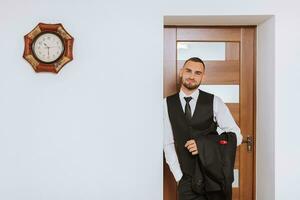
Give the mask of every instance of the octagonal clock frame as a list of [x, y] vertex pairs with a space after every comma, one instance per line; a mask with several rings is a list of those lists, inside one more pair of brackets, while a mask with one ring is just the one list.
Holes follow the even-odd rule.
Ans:
[[[61, 24], [51, 24], [39, 23], [31, 32], [24, 36], [25, 44], [24, 52], [23, 56], [31, 65], [36, 72], [47, 72], [58, 73], [62, 69], [64, 65], [73, 60], [73, 45], [74, 39], [64, 28]], [[42, 44], [40, 41], [40, 46], [37, 48], [46, 48], [36, 53], [37, 49], [32, 47], [37, 44], [34, 44], [38, 38], [41, 38]], [[48, 46], [48, 42], [56, 42], [58, 46]], [[49, 53], [50, 51], [51, 55], [55, 60], [51, 60]], [[47, 55], [44, 54], [45, 50], [47, 53]], [[44, 36], [46, 36], [48, 33], [47, 37], [42, 38]], [[37, 54], [40, 53], [40, 55]]]

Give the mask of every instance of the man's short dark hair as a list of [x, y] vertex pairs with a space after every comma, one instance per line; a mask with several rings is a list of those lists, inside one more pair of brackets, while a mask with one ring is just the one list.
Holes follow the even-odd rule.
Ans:
[[186, 63], [190, 61], [195, 62], [202, 63], [204, 67], [205, 70], [205, 65], [202, 59], [201, 59], [197, 57], [192, 57], [188, 59], [187, 59], [184, 64], [183, 66], [185, 66]]

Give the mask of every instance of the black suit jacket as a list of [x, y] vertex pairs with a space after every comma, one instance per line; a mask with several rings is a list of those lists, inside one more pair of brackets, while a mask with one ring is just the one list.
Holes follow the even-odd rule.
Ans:
[[202, 134], [196, 133], [197, 137], [194, 138], [196, 141], [199, 154], [197, 155], [196, 160], [197, 160], [194, 174], [192, 180], [192, 186], [194, 191], [200, 194], [206, 194], [210, 192], [218, 191], [222, 191], [224, 194], [224, 200], [232, 200], [232, 183], [234, 179], [233, 174], [237, 141], [235, 133], [229, 132], [225, 132], [220, 135], [215, 131], [208, 131], [204, 132], [200, 133]]

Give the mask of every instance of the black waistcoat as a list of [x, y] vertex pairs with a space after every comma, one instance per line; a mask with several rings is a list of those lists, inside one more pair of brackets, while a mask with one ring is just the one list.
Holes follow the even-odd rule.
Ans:
[[183, 111], [179, 97], [179, 92], [171, 96], [167, 97], [167, 102], [168, 112], [170, 120], [174, 138], [176, 150], [180, 165], [183, 172], [193, 176], [194, 171], [195, 163], [196, 156], [192, 155], [187, 149], [184, 145], [188, 140], [197, 138], [197, 134], [201, 134], [201, 131], [212, 129], [216, 132], [216, 125], [213, 120], [213, 101], [214, 97], [213, 95], [200, 90], [199, 89], [199, 94], [195, 109], [191, 121], [188, 121]]

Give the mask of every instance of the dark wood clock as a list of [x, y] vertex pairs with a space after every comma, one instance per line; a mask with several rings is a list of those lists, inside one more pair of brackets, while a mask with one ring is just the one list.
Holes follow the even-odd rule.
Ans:
[[31, 32], [24, 36], [25, 44], [24, 52], [23, 57], [32, 65], [33, 69], [37, 72], [49, 72], [58, 73], [66, 63], [70, 62], [73, 58], [73, 43], [74, 39], [64, 28], [61, 24], [49, 24], [39, 23]]

